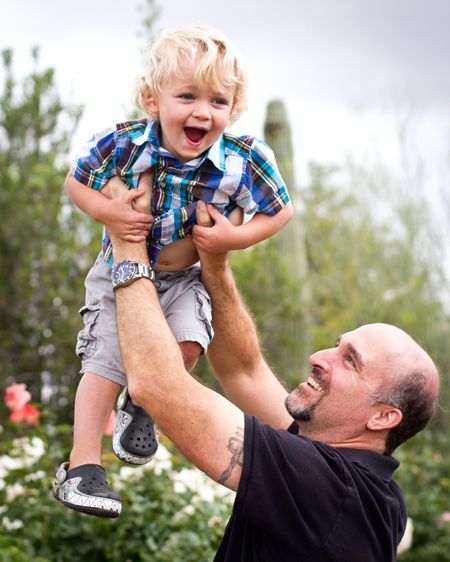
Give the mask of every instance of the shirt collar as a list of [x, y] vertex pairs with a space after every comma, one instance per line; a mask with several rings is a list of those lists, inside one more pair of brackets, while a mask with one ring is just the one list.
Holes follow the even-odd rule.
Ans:
[[130, 132], [130, 138], [133, 144], [137, 146], [141, 146], [145, 143], [148, 142], [154, 149], [158, 150], [160, 146], [159, 139], [159, 127], [157, 121], [149, 121], [146, 126], [144, 130], [140, 130], [136, 132]]
[[225, 142], [223, 133], [219, 138], [210, 148], [206, 153], [206, 157], [211, 161], [218, 170], [224, 172], [226, 171], [225, 164]]
[[162, 157], [171, 159], [178, 164], [176, 167], [195, 168], [199, 166], [204, 160], [209, 159], [216, 168], [220, 171], [225, 172], [225, 143], [223, 135], [213, 144], [205, 154], [186, 163], [181, 163], [169, 152], [160, 145], [159, 130], [159, 122], [155, 120], [149, 121], [144, 131], [139, 131], [130, 135], [132, 143], [139, 147], [147, 141], [152, 149], [159, 153]]
[[400, 464], [398, 460], [391, 456], [386, 455], [382, 455], [373, 451], [360, 449], [348, 448], [339, 448], [340, 454], [352, 462], [357, 463], [377, 474], [380, 477], [385, 480], [390, 480], [393, 474]]
[[[362, 449], [338, 447], [338, 449], [341, 455], [351, 462], [359, 464], [375, 473], [385, 480], [390, 480], [393, 474], [400, 464], [400, 462], [392, 456], [382, 455], [373, 451]], [[293, 423], [289, 426], [288, 431], [295, 435], [299, 434], [299, 425], [294, 420]]]

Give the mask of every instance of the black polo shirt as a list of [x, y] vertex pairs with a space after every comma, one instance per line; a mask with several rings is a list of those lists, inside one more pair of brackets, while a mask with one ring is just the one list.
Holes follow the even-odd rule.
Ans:
[[360, 449], [336, 448], [298, 435], [298, 427], [295, 423], [287, 430], [276, 430], [267, 425], [260, 424], [255, 417], [246, 416], [243, 469], [231, 517], [215, 558], [215, 562], [389, 562], [396, 560], [396, 549], [406, 527], [406, 509], [400, 489], [391, 478], [400, 462], [391, 457]]

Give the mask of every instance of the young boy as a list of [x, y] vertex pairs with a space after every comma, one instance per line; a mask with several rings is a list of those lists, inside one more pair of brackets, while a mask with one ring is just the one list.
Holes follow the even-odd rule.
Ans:
[[[238, 137], [224, 132], [227, 126], [238, 118], [245, 106], [246, 76], [238, 57], [221, 33], [208, 27], [192, 26], [162, 35], [150, 48], [146, 72], [136, 88], [136, 103], [150, 118], [119, 124], [93, 137], [82, 149], [75, 165], [69, 173], [66, 184], [69, 195], [78, 207], [105, 225], [102, 251], [86, 279], [86, 304], [81, 310], [85, 326], [78, 337], [77, 352], [82, 360], [82, 377], [76, 394], [74, 441], [69, 463], [63, 463], [58, 471], [53, 490], [54, 497], [70, 508], [104, 517], [117, 517], [121, 510], [121, 499], [109, 487], [101, 461], [101, 441], [103, 430], [118, 391], [126, 384], [117, 337], [111, 269], [112, 259], [108, 230], [128, 240], [137, 242], [146, 239], [152, 270], [138, 274], [154, 279], [166, 318], [180, 346], [187, 370], [191, 371], [200, 355], [205, 352], [213, 336], [209, 298], [200, 280], [197, 252], [190, 236], [195, 219], [196, 201], [202, 200], [213, 205], [228, 219], [213, 226], [206, 242], [209, 251], [224, 251], [246, 248], [274, 234], [285, 225], [292, 215], [292, 207], [269, 146], [251, 136]], [[144, 464], [154, 454], [157, 444], [153, 422], [143, 411], [132, 404], [125, 390], [118, 401], [118, 417], [112, 447], [117, 456], [132, 464]], [[130, 189], [118, 198], [108, 199], [101, 193], [112, 176], [120, 177]], [[143, 178], [137, 190], [141, 173], [152, 169], [153, 187]], [[243, 223], [243, 212], [251, 219]]]

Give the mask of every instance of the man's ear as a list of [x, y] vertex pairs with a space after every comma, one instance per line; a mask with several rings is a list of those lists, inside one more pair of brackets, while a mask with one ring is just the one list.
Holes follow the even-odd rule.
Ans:
[[389, 430], [399, 425], [403, 417], [402, 411], [390, 405], [381, 404], [377, 404], [373, 414], [367, 423], [367, 429], [375, 431], [382, 431]]

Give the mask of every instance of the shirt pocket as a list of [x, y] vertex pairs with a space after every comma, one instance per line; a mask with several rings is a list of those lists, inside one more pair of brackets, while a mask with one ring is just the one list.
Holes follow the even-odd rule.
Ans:
[[78, 333], [75, 353], [79, 358], [84, 359], [91, 357], [97, 346], [97, 335], [98, 319], [100, 308], [100, 304], [86, 304], [81, 308], [79, 312], [83, 320], [84, 326]]

